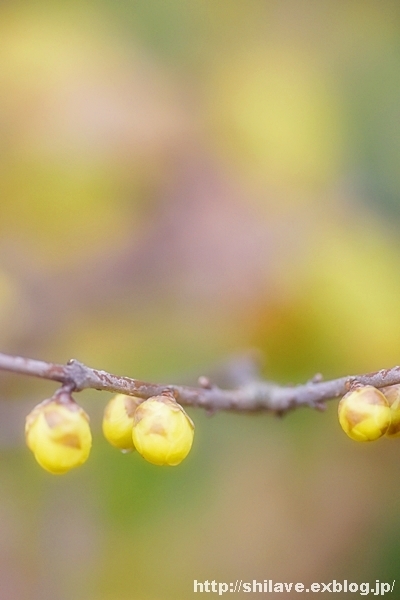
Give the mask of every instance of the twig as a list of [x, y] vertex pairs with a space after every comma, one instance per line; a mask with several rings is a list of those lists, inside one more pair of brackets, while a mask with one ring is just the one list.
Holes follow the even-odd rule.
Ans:
[[378, 388], [400, 383], [400, 367], [396, 366], [392, 368], [362, 375], [350, 376], [328, 381], [321, 381], [321, 375], [317, 376], [305, 384], [294, 386], [281, 386], [272, 382], [255, 380], [235, 389], [227, 390], [215, 386], [205, 377], [199, 378], [199, 387], [172, 385], [154, 384], [122, 376], [118, 376], [88, 367], [74, 359], [63, 365], [9, 355], [0, 353], [0, 370], [38, 377], [59, 382], [74, 391], [80, 391], [87, 388], [136, 396], [145, 399], [168, 391], [172, 393], [180, 404], [187, 406], [201, 407], [212, 413], [222, 410], [244, 412], [269, 411], [278, 414], [282, 414], [299, 407], [306, 406], [323, 410], [325, 401], [343, 396], [347, 391], [358, 384], [371, 385]]

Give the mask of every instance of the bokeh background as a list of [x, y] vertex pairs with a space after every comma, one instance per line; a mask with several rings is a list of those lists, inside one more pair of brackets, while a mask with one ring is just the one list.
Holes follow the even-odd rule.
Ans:
[[[145, 0], [0, 3], [0, 350], [60, 363], [74, 357], [94, 367], [155, 382], [188, 382], [207, 374], [228, 357], [255, 347], [265, 355], [264, 376], [282, 382], [303, 382], [319, 371], [327, 378], [388, 367], [400, 363], [400, 4], [394, 0]], [[270, 416], [206, 415], [199, 410], [189, 411], [196, 424], [195, 444], [189, 458], [178, 468], [162, 469], [144, 462], [138, 455], [121, 455], [101, 437], [101, 415], [110, 394], [86, 391], [77, 398], [91, 416], [95, 443], [88, 463], [62, 478], [42, 472], [25, 446], [23, 434], [25, 413], [55, 390], [54, 384], [5, 373], [0, 375], [0, 600], [175, 600], [193, 597], [193, 579], [301, 581], [391, 581], [399, 576], [400, 524], [398, 515], [400, 442], [384, 440], [366, 446], [349, 441], [339, 428], [334, 401], [323, 415], [302, 409], [280, 420]]]

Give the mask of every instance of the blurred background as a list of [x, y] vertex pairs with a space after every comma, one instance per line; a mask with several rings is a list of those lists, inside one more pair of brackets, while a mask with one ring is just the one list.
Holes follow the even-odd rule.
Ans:
[[[319, 371], [327, 378], [387, 368], [400, 363], [400, 4], [394, 0], [219, 0], [145, 0], [0, 3], [0, 331], [1, 351], [62, 363], [73, 357], [94, 367], [155, 382], [177, 383], [196, 380], [231, 355], [253, 347], [265, 354], [264, 376], [280, 382], [302, 383]], [[102, 411], [111, 395], [88, 390], [76, 397], [90, 414], [95, 442], [89, 462], [76, 471], [57, 478], [42, 471], [24, 444], [24, 418], [34, 405], [56, 391], [53, 383], [2, 373], [0, 382], [0, 600], [174, 600], [193, 597], [193, 580], [318, 582], [345, 579], [356, 582], [392, 581], [398, 574], [400, 527], [398, 515], [400, 442], [383, 440], [366, 446], [348, 440], [338, 425], [335, 401], [324, 414], [302, 409], [282, 419], [189, 411], [196, 424], [195, 444], [187, 460], [178, 468], [156, 468], [135, 455], [124, 456], [106, 444], [101, 434]]]

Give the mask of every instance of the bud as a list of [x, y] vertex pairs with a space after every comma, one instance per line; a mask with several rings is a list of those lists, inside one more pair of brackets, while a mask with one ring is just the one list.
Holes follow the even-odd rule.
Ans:
[[102, 428], [105, 437], [110, 444], [122, 450], [131, 451], [135, 449], [132, 437], [133, 419], [134, 414], [138, 406], [142, 401], [142, 399], [122, 394], [118, 394], [111, 399], [105, 407]]
[[339, 402], [338, 411], [340, 425], [348, 436], [354, 440], [359, 441], [373, 441], [383, 436], [388, 429], [391, 423], [391, 413], [388, 402], [383, 394], [378, 390], [372, 386], [367, 386], [359, 387], [347, 393]]
[[391, 424], [386, 432], [386, 436], [390, 438], [396, 437], [400, 437], [400, 385], [398, 384], [382, 388], [381, 387], [381, 391], [385, 396], [390, 408], [391, 412]]
[[152, 397], [140, 404], [134, 415], [134, 422], [132, 434], [134, 444], [139, 453], [148, 461], [157, 465], [169, 465], [174, 466], [180, 463], [188, 454], [192, 445], [194, 433], [194, 425], [192, 421], [180, 405], [173, 398], [163, 395]]
[[54, 474], [61, 474], [84, 463], [89, 456], [92, 440], [88, 416], [82, 408], [78, 406], [68, 393], [63, 392], [51, 399], [45, 401], [36, 406], [26, 418], [25, 432], [27, 445], [33, 453], [38, 463], [46, 470]]

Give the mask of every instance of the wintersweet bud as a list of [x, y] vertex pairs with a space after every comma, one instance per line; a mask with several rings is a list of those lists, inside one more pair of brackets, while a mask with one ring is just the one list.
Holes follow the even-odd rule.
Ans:
[[388, 438], [400, 437], [400, 385], [398, 384], [390, 386], [382, 388], [381, 387], [381, 391], [385, 396], [389, 405], [391, 413], [391, 423], [385, 434]]
[[192, 445], [194, 433], [194, 424], [181, 406], [171, 397], [164, 395], [152, 397], [141, 403], [135, 412], [132, 434], [134, 444], [139, 453], [148, 461], [157, 465], [178, 465], [188, 454]]
[[383, 436], [391, 425], [391, 411], [387, 400], [382, 392], [372, 386], [368, 385], [366, 386], [361, 386], [347, 393], [339, 402], [338, 411], [340, 425], [348, 436], [354, 440], [362, 442], [375, 440]]
[[116, 394], [108, 403], [105, 408], [102, 425], [103, 432], [105, 437], [110, 444], [124, 451], [133, 451], [135, 448], [132, 437], [133, 419], [134, 413], [138, 406], [142, 401], [142, 399], [135, 397], [122, 394]]
[[26, 418], [25, 432], [27, 445], [33, 453], [38, 463], [46, 470], [54, 474], [62, 474], [84, 463], [87, 459], [91, 450], [92, 438], [89, 423], [89, 417], [85, 412], [72, 398], [69, 393], [62, 393], [37, 405]]

